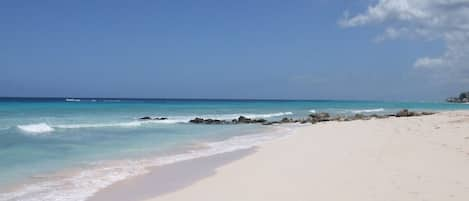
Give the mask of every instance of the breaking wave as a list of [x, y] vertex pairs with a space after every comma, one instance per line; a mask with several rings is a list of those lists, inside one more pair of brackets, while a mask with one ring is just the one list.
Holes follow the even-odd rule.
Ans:
[[35, 134], [46, 133], [51, 132], [55, 130], [54, 128], [45, 123], [39, 123], [37, 124], [20, 125], [16, 126], [22, 131], [29, 133]]
[[369, 109], [357, 110], [353, 110], [350, 112], [355, 113], [367, 113], [378, 112], [382, 112], [386, 109], [382, 108], [377, 108], [375, 109]]
[[87, 128], [94, 128], [115, 127], [135, 127], [140, 126], [145, 122], [131, 121], [133, 122], [113, 123], [91, 124], [72, 124], [54, 125], [50, 125], [46, 123], [29, 124], [23, 125], [18, 125], [17, 128], [22, 131], [27, 133], [34, 134], [40, 134], [49, 133], [54, 131], [59, 128], [60, 129], [66, 129]]
[[54, 131], [57, 129], [68, 129], [91, 128], [121, 127], [126, 128], [137, 127], [148, 124], [167, 124], [184, 123], [188, 123], [192, 119], [196, 117], [218, 119], [225, 120], [229, 120], [237, 118], [240, 116], [244, 116], [248, 118], [269, 118], [290, 115], [294, 114], [291, 112], [281, 112], [277, 113], [257, 114], [244, 113], [246, 114], [234, 114], [212, 115], [203, 115], [183, 116], [179, 116], [169, 117], [165, 120], [148, 120], [146, 121], [134, 120], [127, 122], [105, 123], [94, 123], [72, 124], [56, 124], [40, 123], [20, 125], [17, 126], [18, 129], [24, 132], [34, 134], [49, 133]]

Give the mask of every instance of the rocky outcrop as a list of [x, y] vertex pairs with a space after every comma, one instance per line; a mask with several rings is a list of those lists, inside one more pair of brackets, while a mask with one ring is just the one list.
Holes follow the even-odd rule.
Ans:
[[198, 118], [198, 117], [189, 121], [190, 123], [201, 124], [228, 124], [229, 122], [225, 120], [212, 119], [208, 119]]
[[395, 116], [398, 117], [406, 117], [413, 116], [417, 115], [413, 112], [410, 112], [406, 109], [404, 109], [402, 110], [398, 112], [397, 112]]
[[278, 121], [268, 121], [264, 119], [252, 119], [242, 116], [239, 117], [230, 121], [214, 119], [210, 119], [196, 118], [189, 121], [190, 123], [199, 124], [254, 124], [256, 123], [264, 125], [268, 125], [288, 123], [302, 123], [300, 124], [310, 123], [314, 124], [316, 123], [330, 121], [348, 121], [361, 120], [380, 119], [392, 117], [409, 117], [436, 114], [433, 112], [419, 112], [409, 111], [408, 109], [404, 109], [394, 114], [381, 115], [375, 114], [367, 115], [361, 114], [357, 114], [350, 116], [333, 116], [328, 113], [323, 112], [319, 113], [310, 114], [307, 119], [294, 119], [285, 117]]
[[322, 112], [320, 113], [314, 113], [309, 115], [310, 118], [309, 119], [312, 123], [328, 121], [332, 120], [330, 118], [330, 117], [329, 113]]
[[294, 120], [290, 118], [284, 117], [286, 118], [282, 118], [280, 122], [283, 123], [289, 123], [294, 122]]
[[236, 119], [230, 120], [232, 121], [213, 119], [205, 119], [197, 117], [189, 121], [190, 123], [201, 124], [244, 124], [261, 123], [265, 123], [268, 121], [264, 119], [253, 119], [247, 118], [243, 116], [241, 116]]
[[447, 102], [458, 103], [469, 103], [469, 92], [465, 92], [461, 93], [458, 97], [451, 97], [446, 100]]
[[395, 116], [398, 117], [410, 117], [414, 116], [431, 115], [436, 113], [432, 112], [413, 112], [406, 109], [404, 109], [402, 110], [398, 112], [397, 112]]
[[255, 123], [264, 123], [268, 120], [262, 119], [251, 119], [243, 116], [239, 116], [238, 119], [234, 119], [233, 118], [232, 123], [242, 123], [246, 124]]

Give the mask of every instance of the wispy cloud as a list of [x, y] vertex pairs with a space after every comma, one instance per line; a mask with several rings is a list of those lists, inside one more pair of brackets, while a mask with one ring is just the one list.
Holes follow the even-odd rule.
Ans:
[[440, 73], [445, 73], [456, 79], [465, 80], [469, 77], [469, 0], [379, 0], [368, 7], [367, 11], [355, 15], [349, 16], [348, 11], [338, 23], [343, 27], [354, 27], [377, 24], [382, 24], [386, 27], [382, 34], [375, 39], [379, 41], [405, 38], [429, 40], [443, 40], [446, 45], [446, 50], [442, 55], [435, 57], [427, 57], [417, 58], [413, 66], [422, 69], [430, 69]]

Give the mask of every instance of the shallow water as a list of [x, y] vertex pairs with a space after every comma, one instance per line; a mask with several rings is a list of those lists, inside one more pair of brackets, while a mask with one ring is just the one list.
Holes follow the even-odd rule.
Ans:
[[[348, 101], [267, 101], [245, 100], [149, 100], [125, 99], [119, 100], [93, 99], [0, 99], [0, 187], [6, 189], [16, 185], [14, 189], [0, 195], [0, 200], [84, 200], [86, 196], [107, 185], [126, 177], [140, 174], [145, 171], [145, 167], [170, 163], [182, 160], [251, 147], [260, 142], [267, 140], [286, 132], [259, 125], [195, 125], [186, 123], [191, 119], [196, 117], [213, 118], [230, 120], [241, 115], [253, 118], [279, 119], [284, 117], [301, 118], [313, 112], [326, 112], [338, 114], [375, 113], [391, 113], [403, 108], [415, 110], [444, 110], [469, 109], [469, 105], [431, 102], [422, 102], [418, 103], [404, 102]], [[165, 117], [169, 119], [160, 121], [138, 121], [142, 116]], [[79, 169], [58, 178], [56, 172], [63, 172], [72, 168]], [[278, 135], [271, 135], [276, 131]], [[16, 184], [29, 184], [24, 186]]]

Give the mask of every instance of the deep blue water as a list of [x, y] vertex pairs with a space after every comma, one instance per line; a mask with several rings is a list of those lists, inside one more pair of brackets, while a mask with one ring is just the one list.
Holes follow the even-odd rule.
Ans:
[[[469, 109], [469, 105], [440, 102], [401, 102], [355, 101], [259, 100], [196, 100], [174, 99], [70, 99], [66, 102], [64, 98], [2, 98], [0, 102], [0, 187], [5, 187], [20, 182], [28, 182], [39, 175], [49, 175], [69, 168], [111, 160], [131, 160], [157, 154], [176, 153], [174, 150], [190, 148], [200, 143], [228, 139], [235, 136], [264, 132], [268, 129], [260, 125], [193, 125], [186, 122], [195, 117], [208, 117], [222, 119], [232, 119], [242, 115], [254, 118], [279, 119], [285, 117], [302, 118], [313, 112], [327, 112], [337, 114], [372, 113], [392, 113], [404, 108], [415, 110], [435, 111]], [[169, 120], [142, 122], [136, 118], [145, 116], [166, 117]], [[14, 200], [19, 198], [6, 193], [0, 200]], [[38, 195], [20, 198], [25, 200], [40, 200]], [[68, 200], [63, 197], [58, 200]]]

